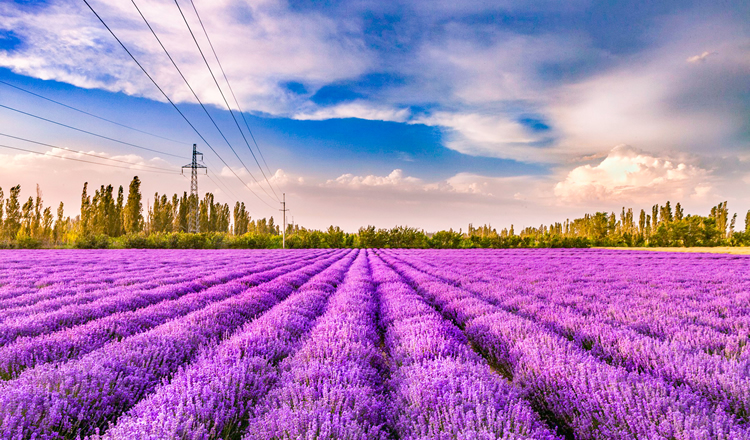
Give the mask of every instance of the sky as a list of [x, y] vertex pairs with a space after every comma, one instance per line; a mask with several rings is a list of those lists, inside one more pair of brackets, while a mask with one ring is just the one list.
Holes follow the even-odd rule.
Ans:
[[[179, 172], [190, 160], [193, 142], [204, 155], [209, 174], [198, 177], [200, 194], [211, 190], [222, 203], [244, 202], [253, 218], [280, 217], [280, 196], [285, 192], [290, 221], [312, 228], [408, 225], [429, 231], [485, 224], [500, 228], [547, 224], [593, 212], [680, 202], [688, 213], [705, 214], [722, 200], [743, 219], [750, 201], [750, 1], [648, 1], [411, 1], [87, 0], [148, 74], [143, 72], [83, 0], [1, 0], [0, 5], [0, 188], [21, 184], [23, 198], [33, 194], [38, 183], [48, 206], [64, 201], [67, 215], [79, 213], [81, 186], [126, 185], [138, 174], [148, 205], [156, 192], [171, 194], [189, 191], [189, 178]], [[179, 73], [141, 16], [139, 10], [176, 64]], [[89, 113], [85, 114], [44, 99], [40, 96]]]

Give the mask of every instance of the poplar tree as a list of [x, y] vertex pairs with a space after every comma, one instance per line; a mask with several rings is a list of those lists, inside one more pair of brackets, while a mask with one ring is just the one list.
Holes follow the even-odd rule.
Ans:
[[170, 231], [176, 232], [180, 230], [179, 225], [179, 219], [178, 217], [180, 205], [179, 207], [180, 200], [179, 196], [175, 193], [172, 197], [172, 214], [171, 212], [172, 223], [170, 226]]
[[683, 220], [684, 216], [684, 213], [683, 208], [682, 208], [680, 203], [677, 203], [675, 207], [675, 219], [676, 221], [680, 221]]
[[52, 238], [52, 234], [53, 216], [50, 207], [46, 207], [43, 211], [42, 215], [41, 226], [41, 238], [46, 241], [48, 241]]
[[247, 213], [246, 208], [243, 202], [236, 202], [234, 209], [234, 235], [242, 235], [248, 232], [248, 228], [250, 220], [249, 214]]
[[100, 191], [101, 192], [99, 210], [102, 223], [101, 228], [106, 235], [113, 237], [117, 236], [117, 209], [113, 193], [114, 189], [111, 184], [104, 187], [103, 185]]
[[54, 242], [58, 243], [61, 241], [64, 231], [65, 224], [63, 219], [64, 213], [64, 203], [60, 201], [57, 211], [57, 218], [54, 225], [53, 234]]
[[88, 183], [89, 182], [85, 182], [83, 187], [81, 199], [81, 207], [80, 222], [81, 232], [84, 236], [89, 234], [90, 230], [90, 208], [91, 202], [90, 198], [87, 193]]
[[180, 199], [179, 208], [177, 217], [177, 230], [181, 232], [188, 232], [188, 226], [189, 212], [192, 201], [188, 196], [185, 191]]
[[43, 207], [42, 192], [38, 183], [36, 186], [36, 197], [34, 201], [34, 212], [31, 231], [31, 235], [36, 237], [37, 236], [43, 235], [42, 231], [43, 227], [42, 223], [43, 211]]
[[32, 237], [32, 226], [34, 214], [33, 215], [34, 205], [34, 199], [30, 196], [28, 200], [23, 204], [22, 211], [22, 230], [24, 234], [28, 237]]
[[120, 185], [118, 190], [117, 201], [115, 207], [115, 228], [115, 236], [121, 236], [124, 232], [123, 220], [124, 206], [124, 192], [123, 187], [124, 186]]
[[4, 207], [4, 194], [1, 186], [0, 189], [0, 235], [2, 234], [4, 221], [3, 209]]
[[5, 207], [6, 213], [6, 217], [4, 223], [4, 228], [5, 236], [10, 239], [14, 239], [20, 229], [21, 225], [20, 221], [21, 219], [20, 202], [19, 204], [20, 184], [10, 188], [9, 198]]
[[141, 180], [135, 175], [129, 186], [129, 190], [127, 202], [124, 208], [124, 222], [126, 233], [136, 233], [143, 230], [144, 222], [142, 211], [142, 196], [140, 190]]
[[210, 211], [212, 207], [213, 203], [213, 195], [207, 192], [204, 198], [200, 203], [199, 210], [199, 228], [198, 232], [208, 232], [212, 230], [210, 227]]

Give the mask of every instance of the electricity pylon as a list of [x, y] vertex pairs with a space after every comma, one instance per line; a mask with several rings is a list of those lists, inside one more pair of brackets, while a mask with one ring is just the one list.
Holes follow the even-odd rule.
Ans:
[[[193, 144], [192, 162], [189, 164], [182, 167], [182, 169], [191, 168], [190, 208], [188, 226], [188, 232], [193, 233], [199, 233], [199, 217], [198, 210], [199, 206], [198, 187], [198, 169], [206, 169], [206, 175], [207, 173], [207, 167], [202, 164], [203, 158], [203, 154], [197, 151], [197, 145]], [[198, 156], [200, 156], [200, 163], [198, 160]]]

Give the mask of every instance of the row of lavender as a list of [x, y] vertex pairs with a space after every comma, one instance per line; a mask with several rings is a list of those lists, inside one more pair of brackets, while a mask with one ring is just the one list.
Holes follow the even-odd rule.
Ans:
[[[750, 382], [744, 357], [717, 353], [714, 347], [724, 342], [684, 344], [702, 326], [721, 332], [728, 339], [743, 340], [744, 318], [741, 313], [727, 313], [726, 304], [735, 303], [742, 309], [750, 281], [750, 267], [748, 258], [693, 256], [633, 253], [547, 251], [540, 253], [473, 253], [472, 258], [457, 258], [455, 253], [387, 251], [383, 256], [439, 309], [463, 329], [473, 344], [523, 390], [536, 407], [578, 438], [747, 438], [748, 408], [750, 404]], [[660, 327], [664, 332], [656, 335], [648, 329]], [[664, 322], [676, 323], [670, 329]], [[639, 315], [640, 321], [628, 319]], [[510, 280], [509, 273], [519, 274]]]
[[[299, 438], [364, 439], [674, 438], [679, 439], [750, 438], [747, 416], [742, 313], [727, 308], [742, 304], [743, 286], [748, 286], [747, 260], [583, 251], [317, 251], [287, 252], [108, 252], [71, 254], [70, 263], [37, 257], [45, 253], [0, 254], [0, 305], [0, 437], [18, 439], [102, 438], [113, 439], [295, 439]], [[78, 279], [68, 273], [80, 267], [102, 269]], [[696, 270], [714, 274], [703, 282]], [[670, 302], [687, 302], [689, 306], [665, 307]]]

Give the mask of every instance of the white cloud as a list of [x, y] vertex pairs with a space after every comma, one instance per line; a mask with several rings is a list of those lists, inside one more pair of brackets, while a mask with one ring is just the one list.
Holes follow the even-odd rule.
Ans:
[[386, 176], [378, 176], [374, 175], [358, 176], [348, 173], [340, 176], [334, 180], [328, 180], [325, 184], [341, 187], [355, 188], [368, 187], [393, 187], [399, 189], [405, 189], [409, 187], [417, 187], [422, 184], [421, 179], [403, 175], [402, 169], [396, 169]]
[[545, 83], [539, 70], [542, 66], [558, 63], [573, 62], [597, 53], [587, 41], [573, 34], [520, 35], [507, 32], [493, 32], [479, 45], [474, 38], [475, 29], [468, 26], [452, 25], [452, 34], [447, 41], [426, 45], [422, 50], [417, 73], [423, 76], [434, 76], [449, 86], [451, 102], [459, 101], [468, 104], [478, 104], [508, 102], [523, 100], [543, 100], [547, 89], [553, 85]]
[[605, 159], [595, 166], [585, 165], [577, 167], [570, 171], [564, 179], [555, 185], [554, 192], [564, 203], [608, 202], [647, 203], [656, 199], [669, 198], [675, 199], [703, 198], [710, 193], [709, 171], [691, 163], [653, 155], [626, 145], [621, 145], [612, 149]]
[[445, 143], [447, 147], [467, 155], [515, 159], [524, 161], [529, 160], [544, 162], [552, 160], [545, 149], [535, 148], [534, 144], [544, 141], [544, 137], [533, 133], [520, 123], [510, 119], [506, 115], [437, 112], [432, 115], [415, 119], [410, 122], [434, 126], [444, 127], [451, 130]]
[[[281, 114], [289, 113], [304, 99], [278, 85], [286, 81], [300, 81], [313, 86], [359, 75], [371, 64], [371, 56], [358, 38], [353, 36], [346, 21], [338, 22], [318, 14], [300, 14], [289, 10], [285, 2], [270, 0], [259, 2], [223, 1], [201, 2], [199, 11], [236, 94], [246, 109]], [[12, 4], [0, 4], [0, 29], [9, 29], [22, 38], [24, 44], [17, 50], [0, 53], [0, 65], [22, 74], [44, 79], [53, 79], [86, 88], [97, 88], [160, 100], [165, 100], [82, 2], [62, 0], [31, 11]], [[194, 98], [130, 2], [107, 1], [92, 1], [93, 6], [173, 100], [196, 103]], [[224, 108], [224, 103], [174, 3], [151, 0], [143, 0], [139, 6], [203, 102]], [[217, 76], [221, 76], [195, 16], [189, 6], [182, 4], [183, 9]]]
[[[551, 94], [546, 112], [559, 133], [557, 148], [572, 156], [604, 151], [610, 146], [624, 143], [636, 146], [647, 146], [651, 151], [660, 152], [676, 149], [697, 154], [704, 153], [706, 145], [711, 145], [716, 153], [734, 152], [743, 149], [742, 133], [746, 126], [747, 103], [736, 97], [750, 85], [746, 72], [750, 65], [750, 42], [734, 22], [728, 21], [707, 21], [698, 25], [691, 21], [673, 20], [659, 29], [659, 44], [648, 50], [621, 58], [612, 68], [574, 83], [561, 86]], [[716, 52], [707, 52], [688, 58], [690, 63], [699, 63], [718, 52], [723, 54], [698, 69], [690, 69], [685, 66], [685, 55], [693, 53], [695, 45], [713, 47]]]
[[711, 52], [705, 51], [699, 55], [692, 56], [686, 59], [688, 60], [685, 61], [692, 63], [701, 62], [705, 62], [706, 59], [710, 56], [718, 54], [715, 52]]
[[410, 114], [409, 109], [400, 109], [381, 106], [375, 106], [366, 102], [352, 102], [323, 108], [317, 108], [307, 112], [301, 112], [294, 115], [293, 118], [299, 120], [323, 120], [332, 119], [355, 118], [370, 120], [388, 121], [397, 122], [404, 122], [409, 118]]

